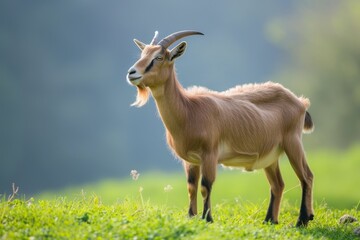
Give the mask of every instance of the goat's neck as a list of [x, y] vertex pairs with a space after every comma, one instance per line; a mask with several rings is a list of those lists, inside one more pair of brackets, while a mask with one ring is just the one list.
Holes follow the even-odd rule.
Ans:
[[185, 92], [183, 88], [177, 79], [176, 74], [174, 69], [169, 77], [163, 85], [151, 89], [154, 98], [159, 112], [165, 126], [170, 133], [173, 136], [182, 131], [185, 123], [186, 122], [187, 112], [186, 104], [188, 100]]

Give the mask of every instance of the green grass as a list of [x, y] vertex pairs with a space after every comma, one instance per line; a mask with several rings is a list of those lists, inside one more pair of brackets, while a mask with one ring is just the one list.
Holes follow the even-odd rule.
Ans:
[[97, 196], [75, 200], [68, 200], [61, 198], [54, 200], [16, 200], [9, 202], [4, 199], [0, 204], [0, 239], [351, 239], [355, 237], [353, 231], [360, 224], [354, 223], [343, 225], [338, 223], [338, 219], [344, 214], [350, 214], [360, 219], [359, 209], [343, 210], [331, 210], [324, 205], [316, 206], [316, 217], [307, 228], [297, 228], [293, 227], [298, 214], [298, 208], [284, 201], [280, 225], [271, 225], [262, 223], [266, 211], [265, 204], [253, 204], [234, 201], [213, 205], [214, 223], [209, 224], [197, 217], [189, 219], [185, 213], [187, 208], [168, 207], [164, 205], [157, 205], [146, 202], [143, 205], [139, 199], [129, 199], [110, 205], [102, 204]]
[[[286, 186], [280, 213], [280, 225], [267, 225], [261, 224], [265, 216], [269, 200], [269, 187], [263, 171], [246, 173], [236, 170], [219, 170], [217, 179], [213, 188], [212, 198], [213, 224], [208, 224], [197, 217], [189, 219], [187, 213], [188, 202], [185, 178], [183, 172], [166, 173], [156, 172], [144, 173], [135, 181], [129, 177], [123, 180], [113, 179], [105, 180], [92, 184], [68, 188], [57, 191], [46, 192], [29, 199], [8, 201], [4, 195], [0, 201], [0, 239], [270, 239], [355, 239], [354, 229], [360, 226], [359, 222], [343, 225], [338, 223], [340, 217], [345, 214], [351, 214], [360, 220], [360, 192], [357, 186], [360, 182], [360, 145], [344, 152], [322, 151], [308, 154], [308, 161], [315, 176], [314, 200], [315, 204], [315, 220], [311, 222], [307, 228], [298, 229], [293, 227], [298, 216], [301, 192], [297, 179], [286, 158], [281, 160], [281, 168]], [[201, 197], [199, 193], [198, 206], [201, 212]], [[163, 189], [168, 185], [172, 186], [171, 192]]]

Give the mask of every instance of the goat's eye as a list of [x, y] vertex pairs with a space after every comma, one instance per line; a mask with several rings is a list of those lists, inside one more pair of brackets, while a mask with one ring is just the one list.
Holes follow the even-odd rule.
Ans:
[[158, 56], [154, 58], [158, 61], [162, 61], [163, 59], [163, 57], [162, 56]]

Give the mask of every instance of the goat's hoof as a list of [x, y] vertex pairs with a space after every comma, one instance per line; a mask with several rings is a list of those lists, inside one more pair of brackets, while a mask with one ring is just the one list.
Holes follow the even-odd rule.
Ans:
[[265, 219], [263, 222], [263, 224], [269, 224], [270, 223], [272, 225], [277, 225], [278, 223], [278, 221], [274, 221], [273, 219]]
[[210, 215], [210, 217], [207, 217], [206, 220], [208, 223], [213, 223], [213, 219]]
[[296, 227], [307, 227], [309, 221], [310, 221], [314, 219], [314, 215], [312, 214], [310, 214], [310, 216], [304, 219], [300, 218], [298, 220], [296, 224]]
[[189, 210], [188, 217], [191, 218], [192, 218], [196, 216], [198, 214], [196, 213], [195, 213], [191, 211], [191, 213]]
[[192, 215], [188, 214], [188, 218], [190, 218], [190, 219], [195, 217], [197, 215]]
[[207, 215], [205, 216], [204, 216], [201, 218], [206, 220], [206, 222], [211, 223], [213, 223], [213, 218], [211, 216]]

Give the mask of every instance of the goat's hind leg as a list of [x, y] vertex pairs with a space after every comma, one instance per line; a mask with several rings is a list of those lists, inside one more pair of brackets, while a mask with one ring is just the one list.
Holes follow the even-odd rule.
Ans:
[[307, 163], [306, 159], [301, 140], [300, 138], [292, 138], [284, 144], [284, 148], [286, 153], [293, 168], [300, 181], [302, 189], [302, 197], [299, 217], [296, 224], [296, 227], [307, 226], [308, 222], [314, 218], [312, 189], [313, 187], [313, 175]]
[[197, 195], [198, 185], [200, 174], [200, 166], [192, 165], [184, 161], [184, 169], [186, 174], [187, 180], [187, 184], [189, 199], [189, 209], [188, 213], [190, 218], [191, 217], [197, 215]]
[[265, 223], [269, 222], [273, 224], [278, 224], [278, 220], [280, 204], [284, 187], [284, 183], [281, 175], [279, 167], [278, 160], [270, 166], [266, 168], [265, 167], [265, 171], [266, 175], [271, 187], [270, 203], [269, 206], [264, 222]]

